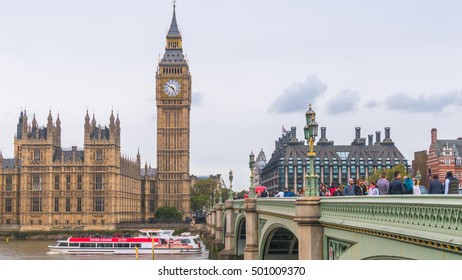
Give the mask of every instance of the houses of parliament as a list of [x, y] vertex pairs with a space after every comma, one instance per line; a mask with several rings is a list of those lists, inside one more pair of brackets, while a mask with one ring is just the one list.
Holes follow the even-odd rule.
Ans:
[[91, 230], [114, 229], [120, 223], [148, 223], [154, 220], [154, 213], [159, 207], [170, 206], [177, 208], [186, 217], [190, 210], [190, 177], [189, 173], [190, 135], [191, 75], [182, 50], [182, 38], [177, 24], [174, 4], [172, 21], [166, 37], [165, 53], [157, 68], [156, 78], [157, 132], [157, 169], [146, 165], [142, 166], [140, 152], [132, 159], [121, 154], [121, 120], [111, 112], [108, 124], [98, 124], [94, 114], [91, 119], [88, 110], [84, 118], [84, 148], [74, 146], [67, 148], [61, 146], [61, 122], [58, 114], [55, 120], [50, 110], [46, 125], [40, 126], [34, 115], [31, 121], [25, 110], [20, 112], [14, 139], [14, 158], [4, 158], [0, 151], [0, 229], [25, 231], [30, 230], [75, 229]]

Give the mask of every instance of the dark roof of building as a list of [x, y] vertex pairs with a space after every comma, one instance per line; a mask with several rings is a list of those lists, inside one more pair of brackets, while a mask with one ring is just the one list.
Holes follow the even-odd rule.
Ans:
[[55, 150], [53, 157], [53, 161], [62, 161], [66, 162], [71, 161], [84, 161], [84, 150], [78, 150], [74, 147], [70, 149], [59, 149]]
[[[13, 169], [17, 167], [16, 164], [16, 160], [14, 159], [3, 159], [2, 169]], [[21, 168], [21, 160], [18, 160], [18, 167]]]
[[181, 36], [180, 33], [177, 22], [176, 17], [176, 6], [174, 6], [173, 15], [170, 27], [168, 32], [167, 37], [177, 37]]
[[[180, 46], [177, 48], [166, 48], [164, 55], [159, 64], [163, 66], [187, 66], [187, 62], [184, 55], [181, 47]], [[179, 30], [176, 18], [176, 11], [174, 5], [173, 15], [171, 23], [169, 30], [167, 34], [167, 39], [181, 39], [181, 34]]]
[[[366, 145], [364, 141], [353, 141], [352, 145], [334, 145], [332, 141], [328, 141], [325, 137], [325, 129], [322, 136], [323, 141], [314, 146], [314, 150], [316, 154], [316, 159], [321, 164], [333, 165], [336, 161], [337, 166], [343, 163], [341, 162], [346, 160], [346, 164], [352, 164], [353, 160], [357, 165], [362, 161], [367, 165], [371, 160], [373, 165], [384, 165], [407, 164], [407, 161], [402, 154], [396, 147], [388, 136], [383, 142], [372, 145], [373, 144]], [[306, 165], [308, 160], [307, 154], [308, 150], [308, 146], [303, 141], [299, 141], [296, 137], [296, 132], [293, 128], [290, 133], [284, 134], [276, 142], [276, 149], [273, 153], [264, 170], [269, 170], [279, 165], [282, 159], [285, 165], [290, 165], [289, 161], [294, 162], [291, 164], [296, 164], [295, 160], [300, 160], [302, 165]], [[355, 140], [360, 139], [360, 134], [357, 133]], [[389, 134], [389, 128], [386, 133]]]
[[447, 147], [453, 150], [455, 154], [456, 157], [462, 155], [462, 139], [457, 139], [455, 140], [437, 140], [436, 144], [435, 145], [435, 151], [437, 155], [438, 156], [442, 154], [445, 147]]
[[98, 127], [94, 127], [92, 132], [90, 134], [90, 138], [93, 139], [104, 139], [109, 140], [110, 136], [110, 130], [106, 125], [104, 128]]

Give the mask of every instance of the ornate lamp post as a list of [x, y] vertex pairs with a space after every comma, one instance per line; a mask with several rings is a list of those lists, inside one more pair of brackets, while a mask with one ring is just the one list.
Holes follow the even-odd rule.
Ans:
[[418, 170], [415, 176], [416, 181], [416, 185], [419, 186], [420, 186], [420, 181], [422, 178], [421, 173], [420, 175], [420, 170]]
[[254, 176], [255, 158], [255, 157], [253, 153], [252, 151], [249, 157], [249, 167], [251, 172], [250, 179], [249, 196], [249, 198], [256, 198], [255, 188], [254, 183]]
[[219, 189], [217, 191], [218, 201], [217, 203], [221, 204], [223, 202], [222, 199], [222, 194], [221, 196], [222, 192], [221, 190], [222, 186], [220, 182]]
[[233, 173], [231, 169], [229, 172], [229, 175], [230, 186], [229, 191], [229, 200], [233, 200], [232, 182], [233, 178]]
[[310, 163], [310, 174], [305, 176], [307, 189], [305, 191], [305, 196], [319, 196], [319, 191], [316, 182], [317, 175], [315, 175], [314, 170], [314, 159], [316, 155], [314, 151], [314, 141], [318, 134], [318, 125], [315, 120], [316, 113], [312, 109], [310, 103], [309, 109], [306, 113], [306, 125], [304, 128], [304, 134], [308, 144], [309, 148], [307, 155], [309, 159]]

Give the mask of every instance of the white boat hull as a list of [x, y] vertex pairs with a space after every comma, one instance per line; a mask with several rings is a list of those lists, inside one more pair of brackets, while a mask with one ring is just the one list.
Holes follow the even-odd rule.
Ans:
[[[136, 252], [135, 248], [119, 248], [115, 249], [113, 248], [65, 248], [61, 247], [49, 246], [49, 251], [53, 253], [65, 254], [74, 255], [106, 255], [110, 254], [117, 255], [135, 255]], [[165, 255], [182, 254], [199, 254], [203, 252], [203, 248], [186, 248], [179, 249], [159, 248], [154, 250], [154, 254], [156, 255], [167, 254]], [[152, 248], [138, 248], [138, 254], [152, 254]]]

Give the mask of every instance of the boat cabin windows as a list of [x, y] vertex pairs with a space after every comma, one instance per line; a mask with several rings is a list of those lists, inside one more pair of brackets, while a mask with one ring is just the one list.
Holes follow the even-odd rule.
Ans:
[[117, 243], [119, 244], [114, 244], [114, 247], [117, 248], [129, 248], [130, 246], [130, 244], [128, 243]]
[[111, 248], [113, 247], [112, 244], [113, 243], [97, 243], [97, 247], [100, 248]]
[[139, 249], [141, 247], [141, 243], [131, 243], [130, 246], [132, 248], [138, 247]]
[[181, 244], [187, 244], [191, 243], [189, 239], [181, 239]]
[[96, 243], [80, 243], [80, 247], [83, 248], [94, 248], [96, 247]]
[[68, 245], [68, 243], [59, 243], [59, 246], [62, 247], [67, 247]]

